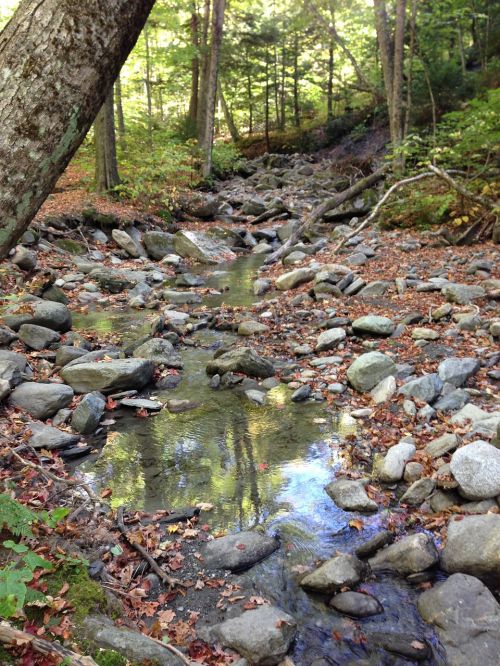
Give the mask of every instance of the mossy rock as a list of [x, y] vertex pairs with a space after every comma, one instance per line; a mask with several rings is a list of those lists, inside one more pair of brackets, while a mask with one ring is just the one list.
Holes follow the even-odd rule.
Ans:
[[56, 246], [74, 255], [85, 255], [87, 252], [87, 248], [81, 242], [70, 239], [57, 239], [54, 243]]
[[91, 613], [97, 611], [106, 612], [108, 604], [105, 593], [102, 587], [90, 578], [84, 565], [72, 565], [66, 563], [45, 578], [48, 586], [47, 594], [55, 596], [66, 582], [70, 585], [65, 597], [75, 609], [72, 619], [76, 625]]
[[103, 227], [111, 228], [120, 226], [120, 222], [119, 218], [112, 214], [108, 214], [102, 213], [98, 211], [94, 208], [89, 208], [82, 210], [82, 215], [85, 222]]

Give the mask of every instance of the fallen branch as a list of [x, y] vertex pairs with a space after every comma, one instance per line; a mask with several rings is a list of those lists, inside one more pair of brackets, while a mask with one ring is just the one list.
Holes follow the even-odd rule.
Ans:
[[10, 646], [19, 647], [30, 645], [34, 651], [43, 655], [61, 658], [64, 664], [71, 666], [99, 666], [91, 657], [80, 655], [70, 650], [57, 642], [50, 642], [33, 635], [20, 630], [16, 629], [6, 622], [0, 623], [0, 642]]
[[488, 197], [475, 194], [453, 179], [449, 174], [451, 172], [447, 172], [429, 163], [428, 167], [435, 175], [446, 181], [451, 188], [454, 189], [466, 198], [475, 202], [482, 206], [492, 210], [498, 207], [499, 204]]
[[164, 571], [160, 567], [156, 561], [151, 556], [141, 545], [128, 538], [127, 530], [125, 526], [123, 517], [124, 511], [124, 507], [122, 506], [118, 508], [116, 516], [116, 521], [118, 529], [130, 547], [140, 554], [143, 559], [148, 563], [152, 571], [157, 574], [164, 583], [170, 587], [174, 587], [176, 585], [183, 585], [180, 581], [170, 576]]

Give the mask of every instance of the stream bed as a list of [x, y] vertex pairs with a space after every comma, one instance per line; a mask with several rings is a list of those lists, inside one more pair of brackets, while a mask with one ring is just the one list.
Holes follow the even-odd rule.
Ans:
[[[332, 557], [336, 551], [349, 552], [375, 534], [380, 527], [385, 511], [369, 516], [345, 511], [337, 507], [324, 490], [342, 464], [342, 440], [352, 432], [351, 420], [327, 410], [326, 403], [291, 403], [289, 390], [284, 384], [270, 390], [263, 406], [256, 405], [235, 389], [212, 390], [204, 368], [216, 349], [237, 337], [233, 334], [204, 329], [190, 336], [191, 345], [180, 348], [184, 365], [179, 383], [174, 388], [152, 391], [152, 396], [162, 402], [176, 397], [200, 403], [195, 409], [174, 415], [166, 409], [146, 419], [123, 410], [111, 413], [116, 422], [109, 426], [101, 453], [84, 461], [78, 468], [95, 490], [111, 487], [113, 507], [124, 504], [151, 512], [166, 508], [183, 508], [201, 502], [213, 503], [215, 509], [203, 518], [215, 530], [236, 531], [261, 526], [270, 534], [279, 534], [282, 548], [238, 578], [295, 617], [299, 626], [298, 638], [290, 656], [296, 666], [314, 664], [398, 665], [414, 663], [377, 648], [365, 637], [372, 632], [408, 633], [424, 638], [435, 647], [433, 659], [419, 663], [443, 664], [433, 633], [421, 619], [414, 605], [419, 592], [403, 579], [381, 574], [358, 587], [379, 598], [386, 612], [363, 620], [352, 620], [328, 608], [323, 599], [304, 592], [297, 583], [301, 567]], [[255, 300], [251, 286], [262, 257], [241, 257], [229, 266], [218, 266], [213, 277], [208, 276], [206, 287], [223, 290], [222, 295], [208, 295], [203, 302], [208, 308], [224, 304], [250, 306]], [[120, 333], [127, 342], [141, 337], [150, 328], [143, 311], [94, 312], [74, 316], [74, 329]], [[354, 518], [363, 520], [361, 530], [348, 525]]]

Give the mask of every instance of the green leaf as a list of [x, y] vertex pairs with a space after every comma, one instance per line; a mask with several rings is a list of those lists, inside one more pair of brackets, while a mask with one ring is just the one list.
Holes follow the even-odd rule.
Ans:
[[22, 544], [15, 543], [15, 542], [11, 540], [7, 540], [2, 543], [2, 546], [6, 548], [10, 549], [19, 554], [28, 552], [30, 550], [29, 549], [26, 545]]
[[122, 554], [123, 552], [122, 548], [117, 544], [111, 548], [110, 551], [113, 555], [118, 556]]
[[32, 570], [39, 567], [49, 570], [53, 570], [53, 564], [37, 554], [31, 551], [23, 556], [23, 559], [27, 566]]

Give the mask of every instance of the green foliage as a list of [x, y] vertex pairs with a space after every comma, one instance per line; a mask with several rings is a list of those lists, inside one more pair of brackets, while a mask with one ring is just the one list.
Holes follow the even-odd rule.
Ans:
[[76, 625], [92, 612], [105, 610], [107, 605], [105, 593], [100, 585], [89, 577], [87, 570], [82, 560], [72, 559], [65, 558], [61, 565], [47, 578], [48, 594], [55, 596], [66, 582], [70, 585], [65, 597], [75, 609], [73, 618]]
[[32, 535], [32, 525], [38, 518], [36, 514], [9, 496], [2, 493], [0, 496], [0, 526], [7, 529], [15, 536], [19, 536], [28, 537]]
[[214, 146], [212, 156], [214, 176], [221, 178], [226, 177], [238, 169], [242, 162], [241, 155], [235, 145], [231, 143], [221, 142], [217, 142]]

